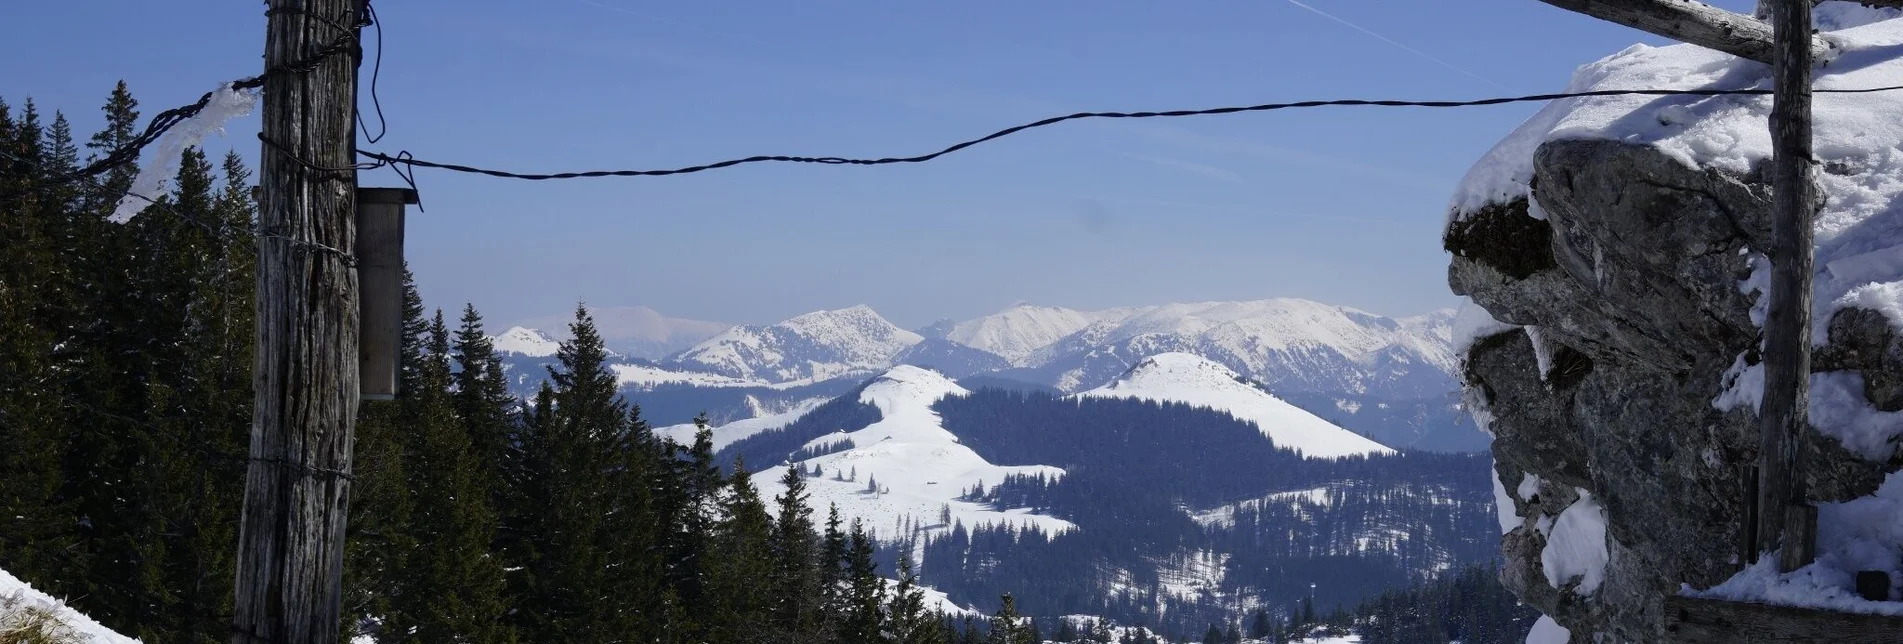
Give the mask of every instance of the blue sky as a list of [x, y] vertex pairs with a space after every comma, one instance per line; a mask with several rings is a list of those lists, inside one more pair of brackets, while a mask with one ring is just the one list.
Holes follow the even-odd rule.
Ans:
[[[867, 303], [904, 327], [983, 314], [1021, 300], [1080, 308], [1293, 295], [1400, 316], [1451, 304], [1438, 237], [1448, 195], [1469, 164], [1538, 107], [1534, 104], [1453, 110], [1342, 108], [1184, 119], [1072, 123], [1030, 132], [917, 166], [858, 167], [762, 165], [680, 177], [527, 183], [426, 171], [419, 178], [427, 212], [411, 214], [407, 253], [427, 300], [445, 308], [472, 300], [495, 324], [563, 312], [580, 299], [599, 306], [644, 305], [678, 317], [765, 323], [810, 310]], [[1445, 99], [1559, 91], [1575, 66], [1652, 38], [1528, 0], [982, 1], [637, 2], [633, 0], [387, 0], [377, 6], [385, 27], [381, 97], [391, 130], [373, 149], [444, 161], [527, 171], [670, 167], [754, 154], [877, 156], [916, 154], [1023, 121], [1074, 111], [1168, 109], [1340, 97]], [[0, 27], [0, 97], [65, 111], [83, 133], [98, 127], [98, 107], [114, 81], [125, 78], [149, 115], [260, 68], [264, 9], [257, 2], [69, 0], [12, 5]], [[255, 114], [207, 146], [256, 155]], [[386, 169], [364, 175], [363, 185], [399, 185]], [[1747, 11], [1752, 0], [1714, 3]]]

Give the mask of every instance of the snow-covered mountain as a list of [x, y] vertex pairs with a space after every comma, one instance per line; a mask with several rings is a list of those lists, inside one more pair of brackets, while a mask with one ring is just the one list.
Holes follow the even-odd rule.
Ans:
[[859, 373], [874, 372], [891, 366], [898, 353], [924, 340], [919, 334], [894, 326], [866, 305], [809, 313], [769, 326], [742, 325], [730, 329], [666, 360], [665, 366], [772, 383], [821, 380]]
[[1087, 312], [1064, 308], [1038, 306], [1026, 303], [1019, 303], [1002, 311], [953, 325], [945, 335], [945, 339], [1000, 356], [1018, 366], [1029, 366], [1025, 361], [1038, 351], [1097, 322], [1113, 321], [1131, 313], [1130, 308], [1096, 312]]
[[1455, 362], [1450, 343], [1451, 312], [1442, 311], [1398, 320], [1351, 308], [1298, 299], [1271, 299], [1258, 301], [1173, 304], [1145, 308], [1098, 321], [1037, 351], [1022, 361], [1035, 366], [1022, 370], [1023, 376], [1075, 393], [1102, 385], [1148, 356], [1169, 352], [1191, 353], [1214, 360], [1277, 391], [1320, 391], [1377, 395], [1388, 398], [1423, 398], [1453, 391]]
[[502, 353], [536, 358], [553, 356], [559, 348], [559, 342], [540, 330], [518, 326], [509, 329], [501, 334], [491, 337], [495, 350]]
[[[802, 469], [820, 468], [821, 475], [807, 480], [810, 507], [823, 508], [836, 504], [846, 520], [859, 519], [887, 540], [908, 534], [907, 526], [929, 531], [951, 528], [942, 519], [944, 513], [970, 527], [982, 524], [1036, 525], [1050, 535], [1075, 527], [1069, 522], [1021, 508], [994, 508], [987, 504], [959, 500], [960, 495], [982, 481], [992, 485], [1013, 474], [1061, 477], [1063, 469], [1040, 465], [999, 466], [985, 460], [944, 427], [931, 405], [948, 396], [963, 396], [971, 393], [939, 373], [905, 364], [885, 372], [861, 390], [857, 401], [877, 408], [881, 419], [859, 430], [821, 436], [810, 441], [806, 447], [838, 450], [794, 463]], [[756, 476], [762, 498], [770, 498], [784, 491], [776, 477]]]
[[[733, 326], [727, 323], [665, 316], [651, 308], [640, 306], [590, 308], [590, 313], [608, 348], [622, 355], [646, 359], [659, 359], [686, 349], [715, 336]], [[574, 317], [570, 314], [554, 315], [522, 321], [519, 326], [548, 330], [547, 336], [555, 340], [566, 339], [568, 326]]]
[[1329, 458], [1368, 454], [1389, 454], [1394, 450], [1329, 422], [1268, 393], [1222, 365], [1196, 355], [1184, 353], [1163, 353], [1146, 358], [1107, 385], [1084, 392], [1080, 396], [1136, 398], [1161, 402], [1176, 402], [1223, 411], [1254, 424], [1278, 446], [1296, 449], [1310, 457]]
[[[1463, 451], [1485, 443], [1485, 436], [1461, 420], [1456, 405], [1450, 310], [1391, 319], [1352, 308], [1296, 299], [1272, 299], [1242, 302], [1208, 302], [1088, 311], [1020, 304], [987, 316], [956, 323], [939, 322], [916, 333], [896, 327], [867, 306], [809, 313], [776, 324], [735, 326], [665, 359], [654, 361], [623, 355], [612, 365], [625, 388], [649, 412], [688, 410], [655, 419], [678, 424], [703, 409], [727, 420], [747, 417], [737, 404], [747, 395], [771, 396], [782, 408], [815, 395], [773, 392], [811, 384], [857, 382], [901, 364], [931, 368], [959, 380], [975, 377], [987, 383], [1025, 383], [1073, 394], [1103, 386], [1150, 356], [1174, 352], [1194, 354], [1226, 366], [1284, 399], [1363, 435], [1387, 441], [1390, 446]], [[557, 336], [518, 327], [496, 337], [519, 395], [531, 396], [556, 345]], [[746, 392], [713, 397], [713, 389]]]
[[1012, 365], [1005, 358], [989, 352], [940, 338], [929, 338], [906, 349], [894, 358], [894, 363], [918, 366], [937, 371], [951, 378], [962, 378], [973, 375], [1008, 369]]

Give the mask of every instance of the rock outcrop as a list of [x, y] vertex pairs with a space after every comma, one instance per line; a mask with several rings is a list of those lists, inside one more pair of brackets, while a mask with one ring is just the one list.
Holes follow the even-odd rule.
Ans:
[[[1603, 140], [1554, 140], [1537, 147], [1528, 198], [1488, 205], [1450, 223], [1444, 242], [1453, 256], [1449, 284], [1500, 321], [1525, 327], [1475, 340], [1465, 358], [1463, 375], [1474, 405], [1489, 417], [1497, 475], [1520, 523], [1503, 536], [1504, 583], [1528, 603], [1572, 630], [1575, 640], [1660, 641], [1661, 601], [1684, 585], [1708, 588], [1739, 572], [1749, 464], [1757, 461], [1756, 403], [1715, 405], [1757, 356], [1756, 295], [1739, 287], [1750, 275], [1752, 253], [1769, 247], [1769, 192], [1761, 175], [1694, 167], [1649, 145]], [[1881, 314], [1846, 307], [1829, 320], [1829, 342], [1816, 352], [1815, 372], [1850, 370], [1862, 374], [1866, 395], [1881, 410], [1903, 409], [1903, 339]], [[1547, 547], [1559, 516], [1585, 492], [1604, 510], [1605, 546], [1603, 581], [1594, 587], [1580, 577], [1558, 578]], [[1839, 501], [1869, 494], [1898, 463], [1875, 463], [1848, 451], [1834, 438], [1812, 434], [1807, 478], [1813, 501]]]

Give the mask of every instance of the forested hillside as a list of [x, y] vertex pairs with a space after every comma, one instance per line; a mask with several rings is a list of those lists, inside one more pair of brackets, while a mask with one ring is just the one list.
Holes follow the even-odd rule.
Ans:
[[925, 536], [923, 572], [927, 582], [959, 599], [984, 597], [1006, 588], [1017, 594], [1020, 610], [1037, 615], [1090, 614], [1161, 627], [1165, 632], [1201, 633], [1201, 625], [1235, 616], [1239, 606], [1268, 605], [1286, 617], [1297, 600], [1312, 594], [1324, 606], [1351, 606], [1387, 588], [1424, 581], [1463, 564], [1489, 561], [1493, 556], [1491, 492], [1486, 457], [1466, 454], [1409, 453], [1314, 460], [1274, 445], [1255, 425], [1206, 409], [1125, 399], [1060, 398], [1049, 394], [984, 390], [969, 396], [946, 398], [936, 406], [947, 427], [992, 463], [1046, 463], [1065, 469], [1063, 478], [1014, 477], [968, 491], [967, 498], [1054, 516], [1076, 523], [1079, 529], [1053, 535], [1017, 527], [959, 525]]

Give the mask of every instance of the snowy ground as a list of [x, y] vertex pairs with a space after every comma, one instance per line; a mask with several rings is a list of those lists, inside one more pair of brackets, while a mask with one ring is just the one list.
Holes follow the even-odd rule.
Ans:
[[136, 644], [137, 640], [125, 637], [104, 627], [85, 615], [67, 606], [61, 601], [38, 591], [4, 570], [0, 570], [0, 628], [4, 628], [9, 619], [20, 611], [38, 609], [50, 613], [69, 628], [77, 641], [89, 644]]
[[[952, 521], [972, 527], [982, 524], [1034, 525], [1051, 534], [1076, 528], [1062, 519], [1032, 513], [1027, 509], [1002, 509], [955, 499], [975, 484], [995, 485], [1012, 473], [1061, 477], [1064, 470], [1049, 466], [997, 466], [986, 461], [943, 427], [931, 405], [943, 397], [970, 393], [938, 373], [911, 366], [899, 366], [876, 379], [860, 394], [860, 402], [878, 407], [883, 419], [858, 431], [821, 437], [816, 444], [847, 440], [852, 448], [797, 463], [802, 469], [821, 468], [822, 476], [806, 479], [810, 504], [821, 517], [835, 503], [846, 520], [858, 519], [885, 540], [912, 532], [950, 529], [940, 515], [948, 512]], [[763, 496], [769, 498], [784, 491], [775, 475], [755, 477]]]
[[[1881, 312], [1897, 329], [1903, 329], [1903, 90], [1861, 94], [1817, 93], [1814, 98], [1815, 154], [1822, 170], [1813, 175], [1826, 201], [1815, 220], [1814, 341], [1822, 342], [1828, 322], [1839, 309], [1854, 306]], [[1549, 104], [1489, 152], [1469, 173], [1451, 201], [1449, 220], [1460, 220], [1484, 206], [1527, 196], [1534, 149], [1544, 141], [1565, 139], [1609, 139], [1649, 145], [1689, 165], [1742, 174], [1772, 156], [1767, 124], [1771, 101], [1769, 96], [1679, 97], [1620, 96], [1561, 100]], [[1820, 507], [1818, 560], [1787, 576], [1761, 564], [1706, 592], [1686, 588], [1689, 594], [1903, 615], [1903, 602], [1865, 602], [1848, 593], [1853, 570], [1884, 570], [1903, 581], [1903, 482], [1894, 474], [1875, 495]], [[1635, 46], [1579, 69], [1568, 91], [1632, 88], [1769, 88], [1770, 67], [1691, 45]], [[1820, 36], [1834, 46], [1815, 74], [1818, 90], [1903, 86], [1903, 20], [1889, 19], [1898, 13], [1829, 1], [1817, 9]], [[1810, 417], [1818, 429], [1871, 460], [1886, 461], [1896, 454], [1903, 431], [1903, 415], [1873, 410], [1852, 373], [1813, 374]], [[1721, 410], [1756, 404], [1762, 395], [1762, 369], [1739, 362], [1726, 377], [1732, 388], [1713, 402]], [[1747, 249], [1737, 265], [1752, 274], [1739, 285], [1745, 293], [1764, 292], [1770, 267], [1762, 249]], [[1569, 572], [1590, 580], [1592, 571], [1549, 566], [1548, 573]], [[1476, 332], [1490, 320], [1475, 320], [1465, 325]]]
[[1190, 517], [1199, 524], [1206, 527], [1228, 528], [1234, 525], [1236, 513], [1260, 509], [1273, 504], [1287, 504], [1305, 518], [1313, 518], [1306, 515], [1310, 506], [1327, 507], [1329, 500], [1327, 486], [1302, 490], [1272, 493], [1257, 499], [1252, 499], [1204, 510], [1189, 512]]
[[1296, 449], [1311, 457], [1328, 458], [1366, 454], [1390, 454], [1395, 450], [1337, 426], [1239, 379], [1237, 374], [1224, 366], [1196, 355], [1184, 353], [1164, 353], [1147, 358], [1108, 385], [1077, 395], [1089, 397], [1114, 397], [1176, 402], [1223, 411], [1254, 424], [1278, 446]]
[[[815, 398], [801, 403], [787, 412], [740, 420], [716, 427], [711, 430], [713, 448], [716, 452], [735, 442], [759, 433], [787, 426], [828, 400], [824, 398]], [[696, 426], [690, 423], [668, 426], [653, 430], [657, 437], [668, 438], [682, 445], [692, 445], [697, 431]]]

